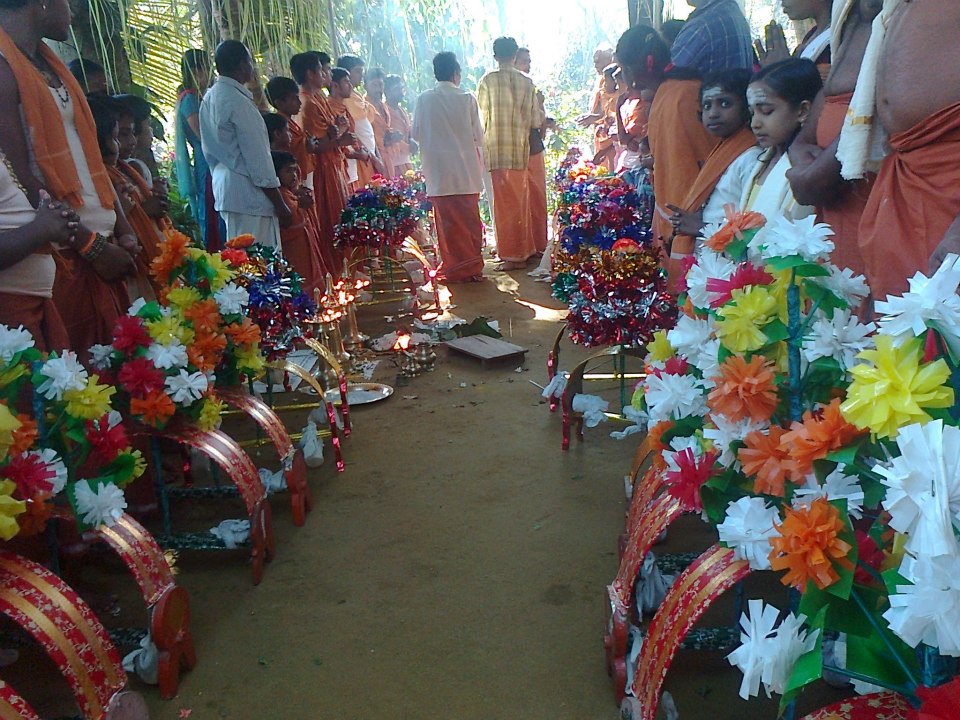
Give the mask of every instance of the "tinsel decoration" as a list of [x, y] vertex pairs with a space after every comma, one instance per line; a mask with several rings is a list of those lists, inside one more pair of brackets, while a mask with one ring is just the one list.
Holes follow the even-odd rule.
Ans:
[[340, 248], [354, 248], [361, 247], [379, 251], [385, 248], [398, 248], [406, 237], [413, 235], [422, 229], [429, 210], [423, 176], [411, 171], [401, 177], [390, 180], [377, 176], [365, 187], [354, 193], [348, 200], [335, 231], [335, 245]]

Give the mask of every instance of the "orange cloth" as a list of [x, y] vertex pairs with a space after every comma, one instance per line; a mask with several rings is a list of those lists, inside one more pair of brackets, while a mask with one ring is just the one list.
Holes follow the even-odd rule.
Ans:
[[[75, 208], [83, 205], [81, 182], [67, 140], [61, 114], [51, 93], [46, 79], [20, 50], [6, 32], [0, 29], [0, 54], [6, 59], [15, 78], [27, 131], [31, 139], [32, 156], [43, 176], [45, 188], [56, 198], [63, 200]], [[76, 128], [97, 194], [104, 208], [112, 208], [114, 204], [113, 190], [101, 156], [94, 121], [80, 85], [49, 46], [41, 41], [39, 51], [40, 55], [57, 76], [72, 98]]]
[[[720, 141], [706, 159], [695, 180], [678, 207], [689, 212], [697, 212], [706, 204], [724, 173], [737, 158], [756, 144], [756, 139], [749, 126], [745, 126], [733, 135]], [[671, 247], [671, 256], [680, 261], [684, 255], [692, 255], [696, 242], [691, 236], [680, 235], [674, 237]]]
[[699, 117], [699, 80], [681, 79], [667, 79], [658, 87], [649, 115], [648, 137], [654, 161], [653, 182], [657, 208], [654, 215], [654, 240], [665, 249], [672, 232], [667, 204], [680, 205], [696, 180], [702, 165], [717, 144], [717, 139], [707, 133]]
[[160, 254], [160, 245], [163, 239], [162, 231], [156, 221], [145, 212], [141, 205], [145, 195], [134, 178], [144, 181], [134, 168], [121, 161], [116, 168], [107, 166], [107, 170], [124, 210], [124, 214], [141, 247], [141, 251], [135, 258], [137, 272], [135, 280], [136, 288], [147, 301], [155, 299], [160, 288], [150, 273], [150, 262]]
[[312, 209], [308, 211], [301, 208], [296, 194], [287, 188], [280, 188], [281, 194], [292, 213], [291, 225], [281, 228], [280, 234], [284, 257], [289, 261], [293, 268], [303, 279], [303, 290], [312, 298], [314, 289], [324, 290], [325, 285], [324, 276], [325, 271], [336, 277], [342, 269], [335, 266], [332, 254], [328, 252], [328, 258], [322, 258], [322, 248], [316, 226], [315, 216]]
[[954, 191], [960, 181], [960, 102], [935, 113], [908, 130], [889, 137], [892, 153], [884, 159], [861, 221], [859, 242], [873, 298], [884, 299], [889, 294], [900, 294], [908, 289], [907, 280], [919, 271], [927, 273], [929, 259], [960, 211], [960, 194]]
[[[329, 252], [334, 259], [339, 256], [333, 245], [335, 226], [340, 223], [341, 214], [348, 196], [346, 163], [343, 151], [337, 147], [331, 147], [315, 156], [313, 183], [315, 202], [315, 214], [317, 218], [321, 247], [325, 258]], [[335, 126], [337, 113], [331, 105], [328, 98], [320, 93], [314, 94], [301, 92], [302, 107], [299, 122], [305, 133], [320, 138], [328, 137], [329, 128]]]
[[291, 145], [291, 153], [297, 161], [300, 171], [301, 178], [305, 179], [310, 173], [314, 172], [315, 156], [308, 151], [307, 146], [308, 135], [293, 119], [288, 117], [288, 127], [292, 138]]
[[32, 334], [36, 348], [43, 352], [61, 351], [70, 347], [67, 333], [60, 315], [51, 299], [38, 296], [32, 296], [0, 292], [0, 323], [12, 327], [22, 326]]
[[530, 226], [530, 209], [528, 179], [528, 170], [496, 169], [491, 172], [495, 211], [494, 216], [498, 254], [501, 260], [509, 262], [524, 262], [536, 253]]
[[541, 254], [547, 249], [547, 204], [546, 183], [545, 156], [542, 152], [530, 156], [527, 171], [528, 193], [530, 208], [530, 228], [534, 249]]
[[69, 346], [85, 361], [90, 347], [95, 344], [111, 344], [114, 327], [119, 316], [125, 314], [130, 304], [129, 297], [123, 280], [108, 282], [99, 277], [91, 264], [84, 260], [72, 249], [60, 250], [60, 259], [53, 291], [53, 301], [61, 317], [70, 342]]
[[392, 114], [385, 102], [370, 101], [370, 105], [374, 109], [370, 116], [376, 141], [376, 145], [385, 166], [385, 171], [384, 176], [388, 178], [394, 177], [394, 173], [392, 164], [389, 158], [388, 150], [385, 144], [385, 136], [387, 132], [391, 130], [392, 120]]
[[[412, 129], [412, 124], [409, 114], [401, 105], [390, 106], [391, 122], [391, 129], [401, 134], [403, 139], [387, 148], [389, 162], [393, 169], [393, 177], [401, 176], [406, 172], [413, 169], [413, 165], [410, 159], [411, 149], [409, 141]], [[384, 162], [388, 161], [386, 156]]]
[[[366, 186], [371, 181], [374, 174], [372, 163], [365, 161], [356, 160], [356, 168], [358, 179], [350, 184], [349, 191], [354, 192]], [[345, 115], [348, 120], [348, 130], [351, 134], [356, 132], [356, 122], [350, 107], [341, 99], [330, 97], [328, 101], [331, 108], [336, 115]], [[372, 121], [371, 106], [364, 101], [360, 107], [367, 108], [367, 117]], [[362, 149], [364, 145], [358, 140], [357, 147]]]
[[[869, 174], [867, 179], [847, 183], [844, 192], [828, 205], [818, 208], [818, 214], [823, 221], [831, 226], [834, 232], [832, 239], [836, 248], [831, 255], [832, 262], [842, 268], [847, 268], [860, 275], [866, 271], [858, 243], [859, 227], [875, 178], [874, 174]], [[852, 97], [852, 93], [824, 97], [825, 102], [817, 125], [817, 143], [822, 148], [828, 147], [839, 136]]]
[[463, 280], [481, 274], [484, 266], [481, 251], [483, 243], [483, 227], [479, 212], [479, 194], [429, 197], [433, 208], [440, 254], [442, 261], [441, 272], [445, 280], [454, 281]]

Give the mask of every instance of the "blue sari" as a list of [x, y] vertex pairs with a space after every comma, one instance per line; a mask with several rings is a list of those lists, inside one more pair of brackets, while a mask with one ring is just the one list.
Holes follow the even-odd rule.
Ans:
[[193, 215], [201, 230], [204, 247], [213, 252], [220, 249], [219, 219], [213, 208], [210, 169], [202, 150], [200, 137], [193, 131], [187, 120], [192, 115], [200, 113], [200, 93], [194, 89], [187, 89], [180, 93], [176, 110], [175, 141], [175, 159], [178, 184], [181, 196], [188, 200]]

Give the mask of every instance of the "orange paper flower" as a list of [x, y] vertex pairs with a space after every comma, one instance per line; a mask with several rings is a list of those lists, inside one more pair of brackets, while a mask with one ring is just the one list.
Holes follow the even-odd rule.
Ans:
[[667, 467], [663, 457], [663, 452], [667, 447], [662, 441], [662, 436], [675, 426], [671, 420], [664, 420], [658, 422], [648, 430], [648, 435], [652, 451], [652, 468], [661, 471]]
[[815, 500], [809, 507], [785, 508], [785, 520], [777, 528], [781, 535], [770, 539], [772, 549], [770, 555], [772, 570], [788, 570], [780, 582], [803, 592], [808, 582], [812, 580], [821, 590], [835, 583], [839, 578], [835, 564], [847, 570], [854, 568], [847, 556], [853, 547], [838, 537], [845, 527], [837, 508], [821, 497]]
[[790, 431], [781, 437], [781, 449], [788, 453], [794, 463], [798, 474], [807, 475], [813, 471], [813, 461], [826, 458], [829, 452], [840, 449], [865, 433], [846, 421], [840, 411], [840, 399], [835, 399], [820, 411], [804, 413], [803, 422], [793, 422]]
[[766, 219], [762, 214], [752, 211], [742, 212], [736, 211], [732, 204], [726, 204], [723, 209], [727, 220], [726, 224], [716, 233], [706, 240], [705, 245], [716, 252], [722, 252], [732, 243], [735, 238], [742, 239], [744, 231], [761, 228], [765, 225]]
[[247, 317], [244, 317], [240, 323], [226, 325], [224, 329], [225, 332], [235, 344], [240, 345], [258, 343], [261, 338], [260, 328]]
[[227, 241], [226, 246], [229, 248], [243, 248], [250, 247], [255, 241], [255, 237], [250, 234], [241, 234]]
[[200, 371], [214, 371], [221, 359], [227, 343], [226, 337], [222, 334], [216, 333], [203, 332], [197, 334], [195, 340], [187, 349], [188, 361]]
[[142, 422], [153, 427], [162, 427], [173, 415], [175, 411], [175, 406], [172, 399], [162, 391], [152, 391], [143, 398], [130, 398], [130, 413], [139, 416]]
[[174, 268], [178, 267], [186, 256], [187, 250], [190, 244], [190, 239], [185, 235], [177, 231], [169, 231], [166, 235], [165, 241], [160, 245], [160, 254], [151, 261], [150, 272], [163, 287], [169, 285], [170, 276]]
[[24, 414], [19, 414], [17, 417], [21, 424], [18, 428], [12, 431], [12, 442], [9, 450], [11, 455], [19, 454], [27, 451], [32, 448], [38, 437], [38, 430], [36, 421]]
[[747, 363], [741, 355], [732, 355], [719, 368], [720, 374], [713, 378], [717, 386], [709, 394], [707, 402], [712, 411], [722, 414], [732, 421], [737, 422], [747, 418], [755, 422], [765, 422], [769, 420], [778, 405], [778, 399], [775, 381], [775, 366], [760, 355], [756, 355]]
[[30, 537], [40, 534], [44, 530], [51, 515], [51, 506], [48, 502], [50, 495], [43, 493], [26, 500], [26, 511], [15, 518], [20, 528], [19, 537]]
[[795, 464], [781, 448], [780, 443], [782, 436], [786, 431], [778, 426], [771, 426], [768, 430], [751, 432], [744, 440], [745, 446], [738, 451], [738, 458], [746, 475], [754, 478], [754, 492], [780, 497], [784, 496], [784, 485], [788, 479], [796, 481], [802, 480], [803, 476], [797, 476]]
[[197, 333], [210, 332], [216, 331], [222, 323], [222, 319], [216, 302], [212, 299], [205, 299], [195, 303], [184, 311], [184, 317], [192, 322], [194, 329]]

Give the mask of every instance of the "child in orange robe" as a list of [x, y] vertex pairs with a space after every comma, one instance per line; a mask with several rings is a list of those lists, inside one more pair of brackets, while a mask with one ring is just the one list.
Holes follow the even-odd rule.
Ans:
[[271, 151], [274, 164], [280, 184], [280, 191], [286, 204], [291, 208], [292, 216], [288, 225], [281, 225], [281, 242], [284, 256], [295, 270], [303, 279], [302, 289], [311, 297], [315, 288], [324, 291], [324, 270], [330, 270], [320, 255], [322, 251], [313, 211], [313, 193], [305, 186], [301, 185], [299, 165], [293, 155], [287, 152]]

